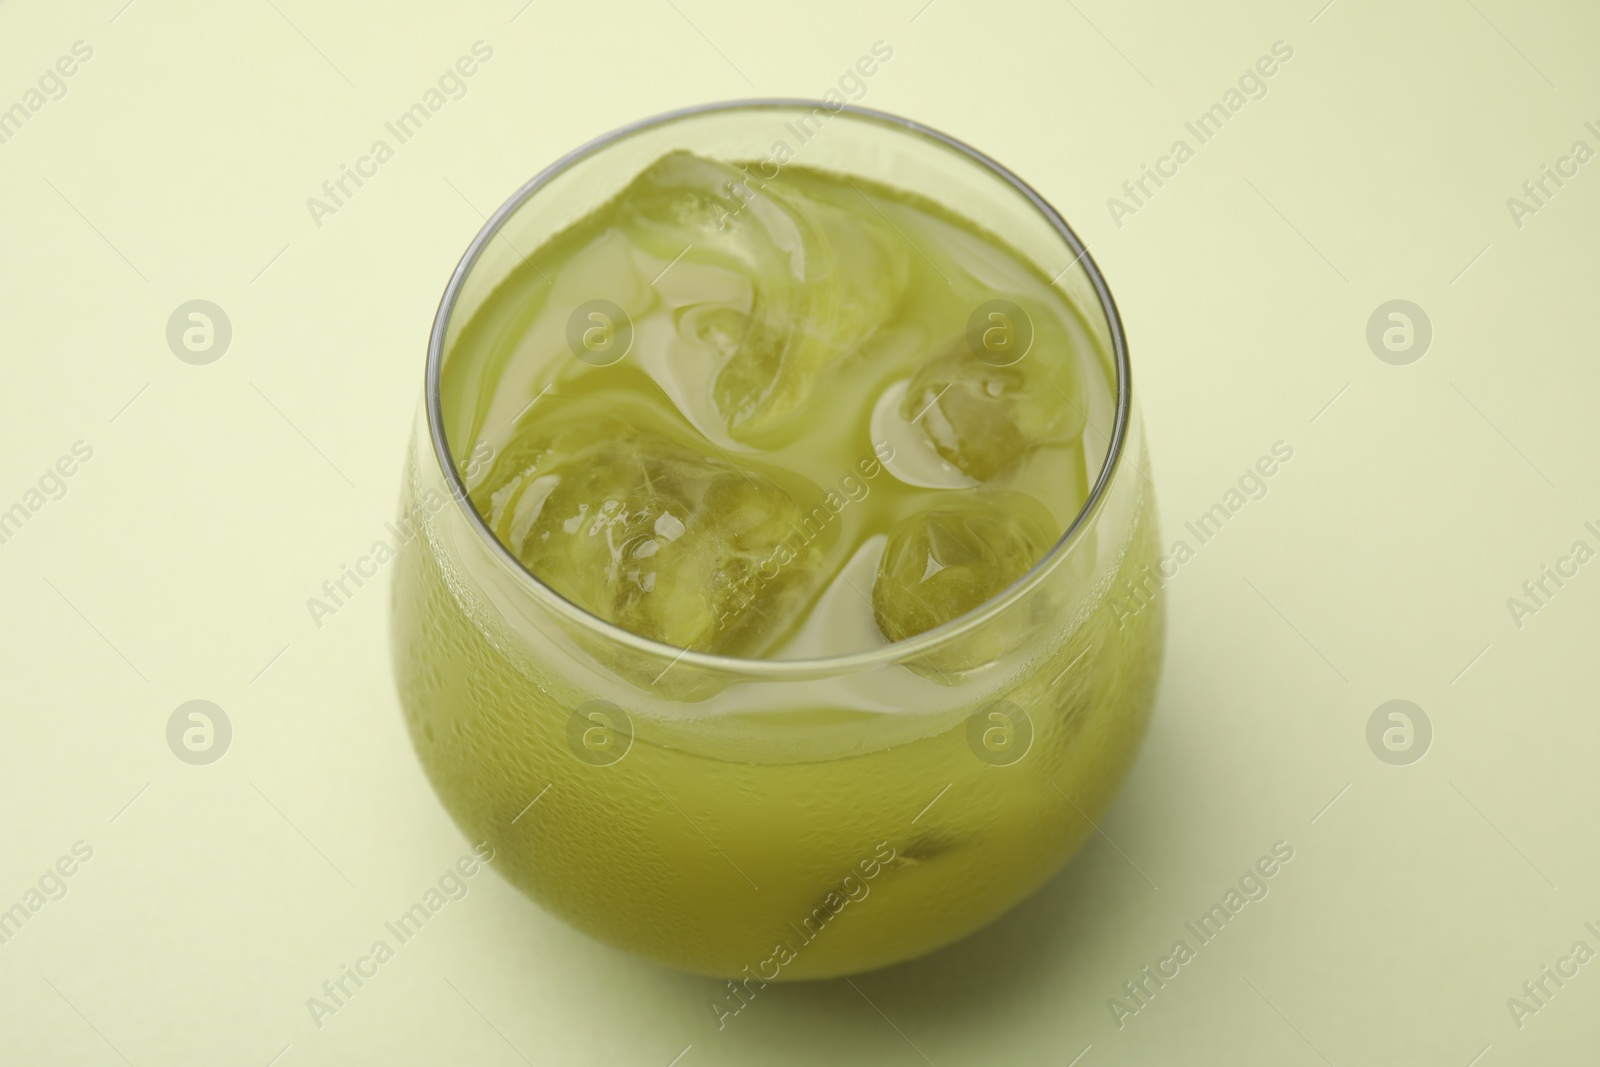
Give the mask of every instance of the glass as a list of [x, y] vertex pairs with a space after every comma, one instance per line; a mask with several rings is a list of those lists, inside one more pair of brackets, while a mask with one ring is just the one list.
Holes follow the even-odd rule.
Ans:
[[[730, 1013], [763, 982], [847, 975], [922, 955], [984, 926], [1038, 887], [1078, 848], [1112, 800], [1134, 758], [1150, 715], [1163, 647], [1164, 607], [1152, 575], [1159, 541], [1122, 327], [1110, 293], [1079, 239], [1044, 199], [1006, 169], [969, 147], [918, 124], [878, 112], [805, 101], [749, 101], [694, 108], [635, 123], [570, 153], [526, 184], [484, 225], [449, 281], [430, 337], [425, 390], [402, 489], [402, 522], [416, 532], [398, 552], [391, 641], [399, 693], [416, 751], [445, 806], [471, 840], [491, 843], [499, 872], [547, 909], [600, 940], [679, 969], [740, 980]], [[1104, 403], [1088, 402], [1090, 497], [1050, 553], [997, 598], [929, 632], [868, 651], [820, 659], [741, 659], [678, 649], [622, 630], [564, 600], [516, 562], [467, 501], [467, 487], [487, 458], [459, 446], [476, 396], [470, 366], [443, 373], [466, 324], [529, 253], [612, 197], [654, 160], [674, 149], [770, 169], [794, 162], [899, 188], [961, 212], [1033, 265], [1082, 312], [1104, 380]]]

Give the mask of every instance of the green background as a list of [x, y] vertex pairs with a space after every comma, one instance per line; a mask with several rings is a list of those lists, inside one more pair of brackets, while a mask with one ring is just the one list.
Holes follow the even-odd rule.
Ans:
[[[1587, 565], [1519, 628], [1505, 602], [1600, 520], [1594, 314], [1600, 164], [1588, 164], [1518, 228], [1505, 202], [1600, 121], [1593, 6], [1492, 0], [1032, 4], [952, 0], [764, 6], [692, 0], [586, 4], [477, 0], [463, 4], [8, 0], [0, 5], [0, 109], [82, 39], [94, 55], [1, 151], [0, 508], [10, 507], [79, 439], [95, 454], [0, 550], [5, 741], [0, 748], [0, 909], [18, 900], [79, 839], [94, 855], [0, 952], [0, 1061], [10, 1064], [645, 1064], [1146, 1064], [1542, 1064], [1587, 1062], [1600, 1036], [1600, 964], [1587, 965], [1518, 1029], [1505, 1002], [1600, 922], [1594, 657], [1600, 564]], [[420, 386], [426, 333], [448, 273], [487, 212], [563, 151], [625, 122], [683, 104], [753, 95], [821, 96], [879, 39], [894, 48], [860, 102], [920, 120], [982, 148], [1032, 182], [1088, 240], [1124, 310], [1168, 543], [1281, 439], [1295, 456], [1171, 582], [1169, 662], [1149, 743], [1101, 834], [1045, 889], [991, 929], [930, 958], [854, 980], [768, 990], [719, 1033], [707, 1005], [718, 984], [664, 972], [583, 939], [483, 873], [319, 1030], [304, 1003], [467, 851], [413, 759], [388, 677], [386, 572], [317, 629], [304, 601], [385, 533]], [[1281, 839], [1296, 852], [1269, 887], [1119, 1031], [1106, 1004]], [[495, 55], [338, 213], [315, 225], [304, 203], [480, 39]], [[1278, 40], [1294, 58], [1120, 228], [1106, 201], [1157, 159]], [[190, 767], [167, 748], [168, 716], [197, 697], [224, 707], [235, 734], [221, 762]], [[164, 339], [169, 314], [196, 297], [226, 309], [234, 340], [217, 363], [181, 363]], [[1367, 747], [1368, 717], [1395, 697], [1425, 709], [1434, 739], [1421, 762], [1392, 767]], [[1421, 361], [1394, 367], [1368, 349], [1367, 318], [1391, 298], [1422, 306], [1435, 334]]]

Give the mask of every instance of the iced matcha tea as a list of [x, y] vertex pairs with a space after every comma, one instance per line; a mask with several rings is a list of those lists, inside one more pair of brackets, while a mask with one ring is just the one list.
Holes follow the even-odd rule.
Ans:
[[1132, 762], [1149, 711], [1161, 651], [1161, 605], [1112, 613], [1104, 598], [1142, 568], [1156, 544], [1147, 482], [1137, 470], [1125, 366], [1105, 309], [1059, 281], [1085, 259], [1069, 242], [1055, 276], [969, 210], [853, 158], [852, 140], [926, 136], [854, 113], [836, 120], [841, 166], [695, 150], [692, 115], [618, 139], [632, 160], [606, 169], [616, 190], [579, 211], [560, 203], [513, 237], [518, 215], [540, 207], [536, 187], [485, 232], [441, 309], [428, 410], [403, 504], [427, 535], [409, 542], [397, 566], [393, 636], [400, 692], [416, 749], [448, 809], [469, 836], [494, 843], [501, 872], [550, 910], [604, 941], [682, 969], [739, 979], [724, 1008], [734, 1014], [764, 982], [852, 973], [921, 954], [979, 927], [1040, 885], [1087, 835]]

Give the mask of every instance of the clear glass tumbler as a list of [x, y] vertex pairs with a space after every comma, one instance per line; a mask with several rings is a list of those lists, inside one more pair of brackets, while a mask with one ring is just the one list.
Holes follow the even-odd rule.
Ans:
[[[425, 393], [407, 463], [400, 510], [411, 536], [396, 559], [391, 644], [399, 693], [414, 746], [444, 805], [471, 840], [491, 842], [499, 872], [550, 911], [598, 939], [678, 969], [759, 984], [851, 974], [924, 954], [987, 924], [1042, 884], [1082, 843], [1126, 776], [1147, 725], [1161, 662], [1164, 612], [1149, 580], [1159, 541], [1123, 331], [1112, 297], [1085, 247], [1054, 209], [1015, 175], [972, 148], [918, 124], [882, 113], [807, 101], [752, 101], [693, 108], [630, 125], [570, 153], [515, 192], [472, 242], [446, 288], [429, 341]], [[1103, 402], [1090, 401], [1089, 500], [1048, 555], [1000, 595], [938, 629], [867, 652], [814, 660], [736, 659], [661, 645], [588, 614], [536, 579], [495, 539], [466, 496], [481, 461], [460, 439], [476, 396], [470, 367], [446, 375], [458, 337], [491, 292], [547, 240], [613, 196], [649, 163], [675, 148], [736, 162], [774, 161], [780, 144], [812, 166], [901, 188], [962, 213], [1030, 261], [1083, 313], [1103, 376]]]

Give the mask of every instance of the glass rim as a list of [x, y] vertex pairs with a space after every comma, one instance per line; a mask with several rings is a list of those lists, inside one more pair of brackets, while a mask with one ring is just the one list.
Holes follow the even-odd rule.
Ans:
[[[1081, 539], [1081, 533], [1101, 509], [1125, 453], [1132, 413], [1131, 374], [1127, 343], [1116, 303], [1088, 248], [1051, 204], [1012, 171], [967, 143], [910, 119], [879, 110], [798, 98], [750, 98], [707, 103], [671, 110], [620, 126], [562, 155], [519, 188], [489, 217], [457, 263], [444, 292], [430, 332], [425, 374], [425, 408], [432, 444], [451, 496], [497, 560], [514, 574], [522, 587], [547, 606], [588, 631], [635, 650], [700, 669], [720, 673], [787, 680], [824, 677], [895, 662], [915, 656], [978, 627], [1030, 592]], [[834, 656], [794, 659], [739, 657], [682, 648], [629, 631], [568, 600], [532, 573], [495, 535], [471, 501], [444, 431], [441, 383], [447, 331], [464, 285], [484, 250], [511, 217], [539, 191], [577, 163], [632, 135], [689, 118], [720, 112], [818, 108], [925, 138], [975, 162], [1023, 196], [1066, 243], [1074, 258], [1055, 278], [1081, 263], [1099, 301], [1110, 337], [1116, 378], [1115, 415], [1106, 457], [1082, 507], [1049, 551], [1015, 581], [973, 609], [930, 630], [874, 648]]]

